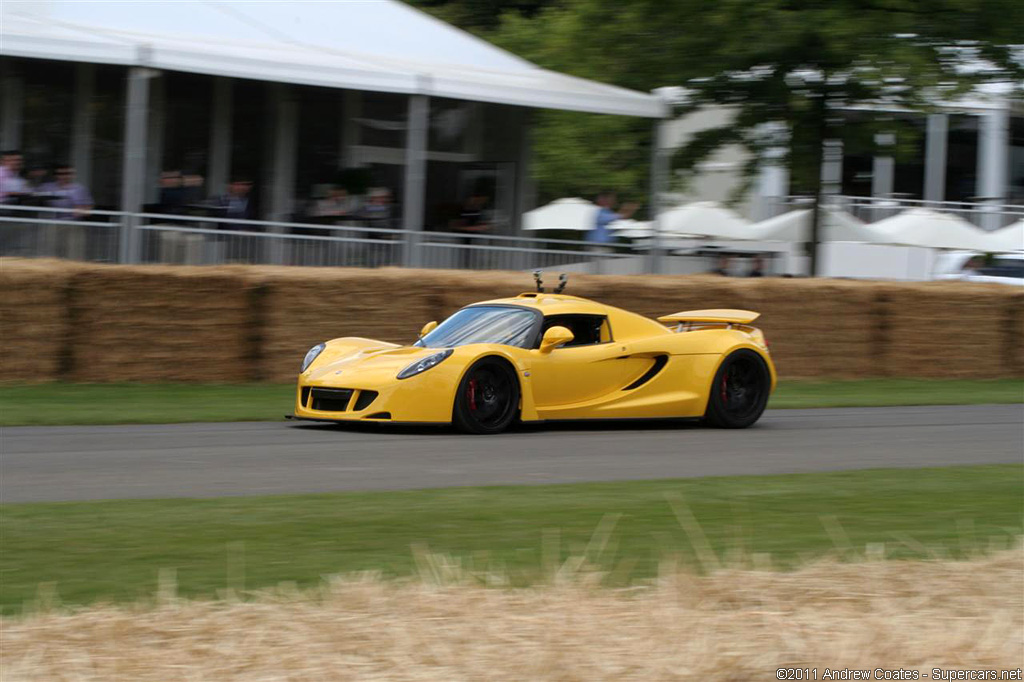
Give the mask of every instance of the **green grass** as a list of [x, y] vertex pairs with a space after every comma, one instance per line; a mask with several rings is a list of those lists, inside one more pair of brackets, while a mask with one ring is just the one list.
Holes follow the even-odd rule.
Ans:
[[175, 569], [180, 594], [211, 597], [227, 586], [250, 589], [291, 581], [301, 585], [314, 585], [326, 574], [373, 569], [391, 577], [412, 574], [415, 566], [412, 545], [462, 558], [467, 565], [501, 571], [519, 585], [538, 580], [548, 558], [581, 554], [601, 522], [616, 522], [603, 552], [589, 555], [599, 565], [618, 572], [617, 581], [650, 577], [666, 555], [692, 560], [693, 523], [685, 523], [688, 509], [716, 555], [770, 553], [775, 566], [784, 566], [846, 548], [862, 554], [867, 543], [884, 543], [889, 557], [957, 556], [1008, 544], [1021, 535], [1024, 465], [995, 465], [907, 470], [876, 470], [835, 473], [541, 486], [462, 488], [411, 491], [234, 498], [0, 505], [0, 605], [6, 613], [17, 613], [35, 598], [41, 584], [53, 583], [64, 603], [135, 599], [155, 594], [160, 569]]
[[[82, 424], [157, 423], [279, 420], [292, 411], [294, 384], [201, 385], [189, 384], [48, 384], [26, 385], [0, 384], [0, 426]], [[872, 379], [843, 381], [783, 381], [769, 403], [771, 408], [1008, 403], [1024, 403], [1024, 381], [1013, 379], [985, 380], [941, 380]]]

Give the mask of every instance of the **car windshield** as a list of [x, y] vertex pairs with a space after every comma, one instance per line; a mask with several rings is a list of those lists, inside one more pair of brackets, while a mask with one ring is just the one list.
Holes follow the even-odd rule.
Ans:
[[501, 306], [472, 306], [457, 312], [416, 343], [416, 345], [431, 348], [446, 348], [476, 343], [495, 343], [526, 348], [531, 342], [536, 316], [532, 311], [520, 308]]

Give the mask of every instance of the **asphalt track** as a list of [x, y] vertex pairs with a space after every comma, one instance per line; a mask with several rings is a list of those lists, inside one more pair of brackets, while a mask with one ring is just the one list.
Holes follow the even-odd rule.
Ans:
[[795, 410], [768, 411], [756, 427], [740, 431], [716, 430], [691, 423], [663, 422], [543, 425], [526, 427], [496, 437], [465, 436], [445, 429], [340, 426], [297, 422], [4, 428], [0, 434], [0, 500], [4, 503], [105, 499], [200, 497], [479, 485], [529, 484], [822, 471], [884, 467], [912, 467], [1024, 462], [1024, 405], [961, 406]]

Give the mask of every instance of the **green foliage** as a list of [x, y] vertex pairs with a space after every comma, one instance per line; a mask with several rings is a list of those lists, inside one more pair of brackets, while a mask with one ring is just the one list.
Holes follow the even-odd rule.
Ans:
[[[816, 194], [821, 143], [826, 136], [841, 139], [849, 152], [873, 151], [876, 131], [897, 132], [897, 157], [915, 148], [918, 134], [905, 115], [848, 116], [840, 112], [857, 105], [882, 105], [888, 111], [928, 111], [937, 99], [954, 98], [979, 81], [1024, 79], [1024, 68], [1007, 45], [1020, 42], [1020, 27], [1024, 25], [1024, 3], [1011, 0], [753, 0], [630, 0], [416, 0], [418, 4], [546, 68], [642, 91], [665, 85], [684, 85], [691, 90], [691, 106], [730, 106], [737, 114], [729, 126], [694, 137], [674, 158], [674, 166], [684, 175], [721, 145], [738, 143], [758, 155], [770, 141], [762, 134], [764, 122], [780, 122], [791, 137], [786, 146], [795, 187]], [[647, 166], [650, 127], [616, 118], [544, 112], [536, 133], [536, 171], [542, 198], [588, 193], [598, 186], [612, 186], [628, 197], [646, 195], [647, 172], [630, 166]]]

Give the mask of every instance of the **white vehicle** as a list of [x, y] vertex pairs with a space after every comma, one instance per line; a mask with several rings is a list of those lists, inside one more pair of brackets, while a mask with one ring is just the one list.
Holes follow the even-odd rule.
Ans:
[[937, 279], [1006, 284], [1024, 286], [1024, 253], [1011, 253], [997, 254], [987, 260], [984, 255], [971, 252], [955, 252], [941, 258], [937, 269]]

